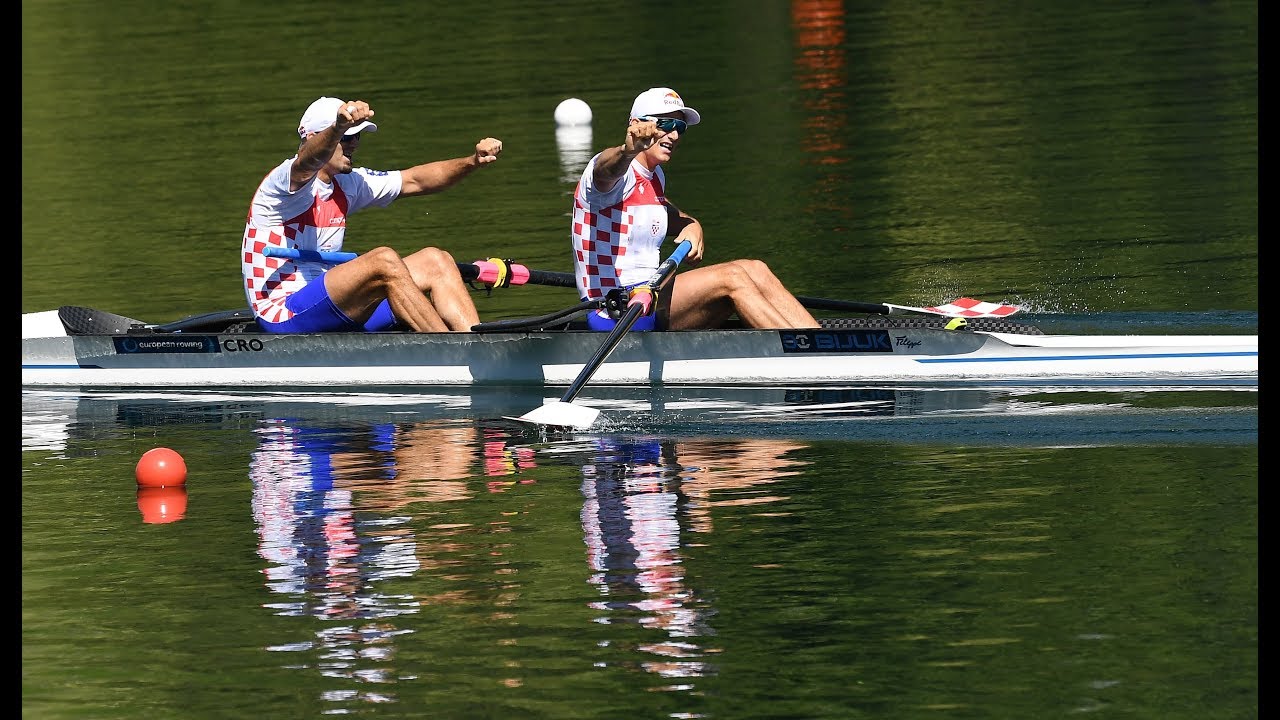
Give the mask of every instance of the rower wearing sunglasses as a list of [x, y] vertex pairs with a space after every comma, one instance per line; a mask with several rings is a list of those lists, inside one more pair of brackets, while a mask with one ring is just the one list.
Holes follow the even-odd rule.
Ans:
[[577, 287], [583, 300], [608, 300], [607, 307], [587, 313], [588, 327], [599, 332], [612, 330], [625, 307], [628, 290], [649, 281], [662, 261], [661, 247], [668, 237], [673, 239], [673, 247], [686, 240], [692, 245], [683, 262], [688, 268], [673, 278], [659, 295], [655, 312], [640, 316], [631, 330], [718, 328], [735, 314], [745, 326], [759, 328], [816, 328], [820, 325], [761, 260], [741, 259], [700, 267], [704, 251], [703, 227], [697, 219], [677, 207], [666, 195], [666, 178], [662, 165], [670, 160], [689, 129], [701, 121], [700, 113], [687, 105], [672, 88], [658, 87], [641, 92], [633, 101], [623, 144], [602, 150], [589, 161], [575, 189], [571, 228]]

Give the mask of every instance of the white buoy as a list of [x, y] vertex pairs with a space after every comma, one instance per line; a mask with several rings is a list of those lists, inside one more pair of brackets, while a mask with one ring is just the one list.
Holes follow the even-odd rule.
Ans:
[[592, 112], [588, 104], [579, 98], [567, 98], [559, 103], [554, 112], [554, 118], [557, 126], [577, 126], [590, 125], [592, 118]]

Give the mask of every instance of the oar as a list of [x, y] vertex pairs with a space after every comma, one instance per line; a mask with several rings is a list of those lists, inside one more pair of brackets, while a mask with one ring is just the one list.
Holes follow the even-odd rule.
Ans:
[[521, 421], [550, 426], [587, 429], [596, 419], [601, 411], [572, 403], [576, 396], [642, 314], [648, 312], [654, 299], [653, 295], [665, 285], [691, 248], [691, 243], [686, 240], [659, 266], [653, 276], [643, 285], [633, 288], [626, 311], [592, 358], [585, 365], [559, 401], [545, 404], [515, 419]]
[[1017, 306], [987, 302], [969, 298], [960, 298], [942, 305], [922, 308], [884, 303], [869, 303], [800, 296], [796, 299], [807, 309], [839, 311], [848, 311], [888, 315], [901, 314], [905, 313], [967, 318], [1006, 317], [1020, 311]]
[[[1019, 311], [1017, 306], [987, 302], [969, 298], [960, 298], [940, 306], [916, 307], [886, 303], [872, 303], [802, 296], [797, 296], [797, 300], [807, 309], [866, 313], [886, 315], [905, 314], [919, 314], [949, 317], [978, 318], [987, 317], [996, 318], [1009, 316]], [[507, 260], [491, 258], [473, 263], [457, 263], [464, 280], [469, 282], [474, 280], [501, 287], [512, 285], [532, 284], [559, 287], [577, 287], [572, 273], [534, 270]], [[356, 253], [300, 250], [270, 246], [263, 251], [266, 256], [335, 263], [348, 262], [356, 257]]]
[[323, 262], [337, 264], [354, 260], [358, 253], [304, 250], [274, 246], [266, 246], [263, 251], [263, 256], [293, 259], [299, 259], [311, 262]]
[[[577, 287], [572, 273], [535, 270], [508, 260], [491, 258], [487, 260], [478, 260], [473, 263], [456, 263], [464, 281], [478, 281], [500, 287], [529, 284], [562, 287]], [[262, 251], [265, 256], [338, 264], [353, 260], [357, 257], [357, 253], [306, 250], [269, 246]]]

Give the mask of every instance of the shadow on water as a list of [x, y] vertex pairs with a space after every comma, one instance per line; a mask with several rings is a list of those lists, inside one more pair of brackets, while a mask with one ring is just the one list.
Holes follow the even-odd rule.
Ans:
[[[1181, 443], [1253, 443], [1257, 442], [1258, 379], [1208, 379], [1167, 384], [1104, 381], [1056, 385], [779, 387], [588, 387], [574, 401], [603, 411], [595, 426], [579, 435], [643, 433], [671, 437], [745, 437], [972, 445], [1058, 446]], [[323, 391], [249, 392], [235, 390], [169, 391], [23, 391], [23, 449], [59, 446], [71, 438], [131, 425], [194, 424], [235, 427], [272, 417], [295, 417], [339, 427], [446, 420], [502, 428], [533, 443], [564, 434], [506, 420], [558, 398], [554, 389], [537, 387], [480, 387], [468, 389], [382, 388], [376, 391], [336, 388]]]

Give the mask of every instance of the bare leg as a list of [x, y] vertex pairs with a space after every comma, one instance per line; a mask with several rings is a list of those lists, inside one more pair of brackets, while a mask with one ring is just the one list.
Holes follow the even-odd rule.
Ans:
[[[782, 316], [785, 328], [819, 328], [820, 324], [783, 284], [763, 261], [750, 259], [733, 261], [734, 263], [745, 266], [747, 275], [755, 284], [758, 290], [768, 304]], [[752, 325], [752, 327], [774, 327], [772, 326]]]
[[[416, 283], [410, 269], [392, 248], [380, 247], [360, 255], [355, 259], [329, 269], [323, 277], [329, 296], [348, 317], [357, 322], [365, 322], [383, 299], [387, 299], [396, 318], [408, 324], [413, 330], [421, 332], [442, 332], [449, 329]], [[452, 269], [457, 276], [456, 266]]]
[[820, 324], [779, 281], [765, 263], [757, 260], [736, 260], [715, 265], [692, 269], [679, 274], [672, 289], [670, 323], [670, 329], [712, 328], [721, 326], [726, 319], [735, 312], [746, 326], [757, 328], [818, 328]]
[[479, 322], [478, 314], [467, 287], [463, 281], [454, 258], [447, 252], [437, 248], [427, 247], [403, 259], [421, 292], [429, 294], [431, 303], [451, 331], [467, 331]]

